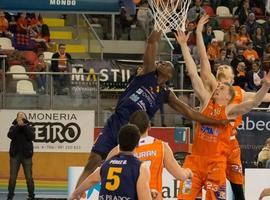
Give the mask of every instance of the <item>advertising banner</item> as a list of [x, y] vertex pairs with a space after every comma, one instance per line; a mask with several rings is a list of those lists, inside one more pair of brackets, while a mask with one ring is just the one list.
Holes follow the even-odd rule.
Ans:
[[118, 12], [120, 11], [120, 7], [119, 0], [98, 0], [100, 1], [94, 0], [26, 0], [28, 1], [15, 0], [9, 1], [11, 0], [1, 0], [0, 5], [1, 9], [5, 10], [20, 11], [51, 11], [74, 12], [85, 12], [83, 13], [92, 12]]
[[[83, 60], [77, 59], [72, 61], [71, 68], [72, 73], [78, 73], [71, 76], [71, 86], [78, 90], [78, 86], [82, 88], [81, 90], [86, 92], [88, 90], [93, 90], [97, 85], [97, 81], [98, 77], [94, 74], [98, 73], [100, 74], [99, 78], [100, 82], [100, 87], [103, 89], [125, 89], [127, 85], [131, 79], [135, 74], [138, 66], [142, 65], [142, 61], [122, 60]], [[170, 87], [173, 87], [172, 83], [176, 81], [171, 81], [169, 84]], [[79, 73], [88, 73], [87, 75], [83, 75]], [[179, 78], [175, 75], [173, 79]]]
[[34, 152], [88, 152], [93, 144], [94, 126], [94, 111], [57, 110], [51, 111], [53, 110], [0, 110], [1, 130], [0, 151], [5, 152], [9, 152], [10, 140], [7, 136], [10, 127], [18, 112], [24, 112], [33, 127], [35, 132], [34, 147]]
[[242, 163], [244, 168], [252, 168], [256, 167], [255, 163], [256, 161], [256, 157], [264, 145], [267, 138], [270, 138], [270, 113], [268, 112], [256, 112], [254, 111], [244, 115], [242, 124], [238, 127], [238, 133], [237, 137], [240, 145], [241, 151], [241, 155]]
[[261, 199], [266, 200], [270, 200], [270, 193], [269, 195], [264, 197], [265, 198], [259, 198], [264, 189], [266, 189], [270, 190], [270, 169], [246, 169], [245, 172], [245, 194], [246, 200], [257, 200]]

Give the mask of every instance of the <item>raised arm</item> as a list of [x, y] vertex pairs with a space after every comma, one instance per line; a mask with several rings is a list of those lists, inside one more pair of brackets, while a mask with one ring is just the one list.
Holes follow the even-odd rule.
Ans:
[[[256, 94], [255, 92], [247, 92], [243, 90], [242, 91], [244, 99], [244, 101], [247, 100], [249, 100], [253, 98]], [[267, 93], [264, 97], [262, 101], [265, 102], [270, 102], [270, 93]]]
[[86, 197], [85, 196], [85, 191], [93, 186], [99, 182], [100, 182], [101, 179], [100, 174], [100, 167], [99, 167], [82, 182], [75, 190], [71, 195], [69, 198], [69, 200], [75, 200]]
[[254, 95], [254, 97], [249, 100], [245, 101], [242, 103], [236, 105], [234, 104], [229, 105], [226, 110], [228, 118], [234, 118], [238, 116], [238, 115], [242, 115], [248, 112], [253, 108], [258, 106], [262, 102], [264, 97], [268, 91], [270, 87], [270, 72], [268, 72], [268, 73], [263, 80], [263, 84], [259, 91]]
[[198, 74], [197, 69], [197, 67], [190, 53], [189, 48], [187, 44], [187, 41], [189, 37], [190, 33], [187, 34], [187, 35], [183, 32], [179, 30], [175, 34], [176, 39], [181, 48], [187, 70], [192, 83], [193, 88], [195, 93], [199, 99], [202, 105], [200, 106], [202, 106], [207, 102], [210, 97], [210, 95], [209, 91], [206, 90], [201, 79]]
[[205, 86], [211, 92], [216, 88], [217, 84], [216, 78], [215, 77], [212, 73], [211, 70], [211, 66], [207, 56], [206, 47], [205, 47], [202, 33], [204, 25], [209, 21], [209, 16], [207, 15], [203, 15], [200, 19], [197, 25], [196, 34], [196, 42], [200, 59], [200, 64], [201, 70], [200, 75]]
[[200, 122], [201, 124], [220, 125], [224, 125], [228, 124], [228, 121], [226, 120], [215, 120], [207, 117], [203, 115], [199, 112], [194, 110], [190, 107], [177, 98], [177, 96], [171, 91], [169, 95], [168, 105], [181, 114], [190, 119], [193, 120]]
[[157, 32], [158, 31], [153, 30], [148, 38], [146, 43], [146, 47], [143, 60], [143, 73], [145, 74], [153, 71], [156, 70], [156, 66], [155, 62], [157, 51], [157, 44], [160, 39], [162, 31], [161, 33], [161, 31]]
[[192, 172], [190, 169], [186, 168], [182, 168], [178, 163], [174, 157], [173, 153], [171, 149], [167, 143], [164, 143], [164, 166], [168, 171], [171, 175], [172, 175], [178, 180], [185, 180], [192, 177]]

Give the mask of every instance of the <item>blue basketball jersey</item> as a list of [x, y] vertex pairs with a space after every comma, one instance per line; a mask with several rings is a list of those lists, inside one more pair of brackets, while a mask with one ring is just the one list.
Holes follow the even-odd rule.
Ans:
[[130, 117], [135, 111], [140, 110], [144, 110], [148, 115], [150, 119], [151, 119], [163, 103], [167, 103], [170, 91], [167, 87], [162, 87], [158, 85], [157, 76], [157, 72], [155, 71], [146, 74], [134, 77], [129, 84], [126, 89], [120, 97], [118, 101], [117, 106], [115, 111], [107, 121], [104, 127], [94, 145], [91, 151], [101, 154], [105, 158], [112, 148], [119, 144], [117, 140], [118, 136], [118, 132], [122, 126], [128, 123]]
[[132, 113], [138, 110], [142, 110], [146, 111], [150, 119], [152, 118], [157, 111], [161, 106], [163, 104], [168, 102], [169, 93], [169, 89], [166, 87], [162, 87], [158, 85], [157, 75], [156, 71], [144, 75], [136, 76], [133, 78], [124, 92], [119, 99], [116, 109], [116, 113], [124, 117], [130, 117]]
[[140, 169], [141, 161], [133, 155], [129, 155], [121, 153], [104, 162], [104, 163], [101, 167], [100, 173], [101, 179], [101, 189], [99, 195], [99, 199], [130, 199], [134, 200], [138, 199], [137, 195], [137, 191], [136, 187], [138, 178], [140, 173]]

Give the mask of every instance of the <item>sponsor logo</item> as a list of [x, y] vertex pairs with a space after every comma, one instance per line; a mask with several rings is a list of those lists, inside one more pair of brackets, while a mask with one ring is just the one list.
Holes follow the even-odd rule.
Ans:
[[53, 143], [57, 142], [62, 143], [64, 142], [71, 143], [75, 142], [80, 136], [81, 134], [81, 130], [79, 125], [75, 123], [67, 123], [66, 125], [62, 123], [58, 122], [33, 122], [31, 124], [35, 130], [35, 142], [40, 142], [40, 143], [44, 142], [46, 143], [50, 142]]
[[68, 6], [75, 6], [77, 2], [75, 1], [77, 0], [50, 0], [49, 4], [51, 5], [55, 5]]
[[248, 115], [246, 118], [244, 118], [241, 125], [239, 125], [237, 129], [240, 130], [254, 130], [265, 131], [269, 131], [270, 129], [270, 121], [262, 120], [255, 121], [250, 119]]

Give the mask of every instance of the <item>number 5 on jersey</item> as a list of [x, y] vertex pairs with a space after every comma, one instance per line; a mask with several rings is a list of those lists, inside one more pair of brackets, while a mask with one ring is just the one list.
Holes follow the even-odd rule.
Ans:
[[120, 167], [110, 167], [108, 171], [106, 185], [105, 183], [105, 188], [110, 191], [114, 191], [119, 188], [120, 182], [120, 175], [122, 171], [122, 168]]

